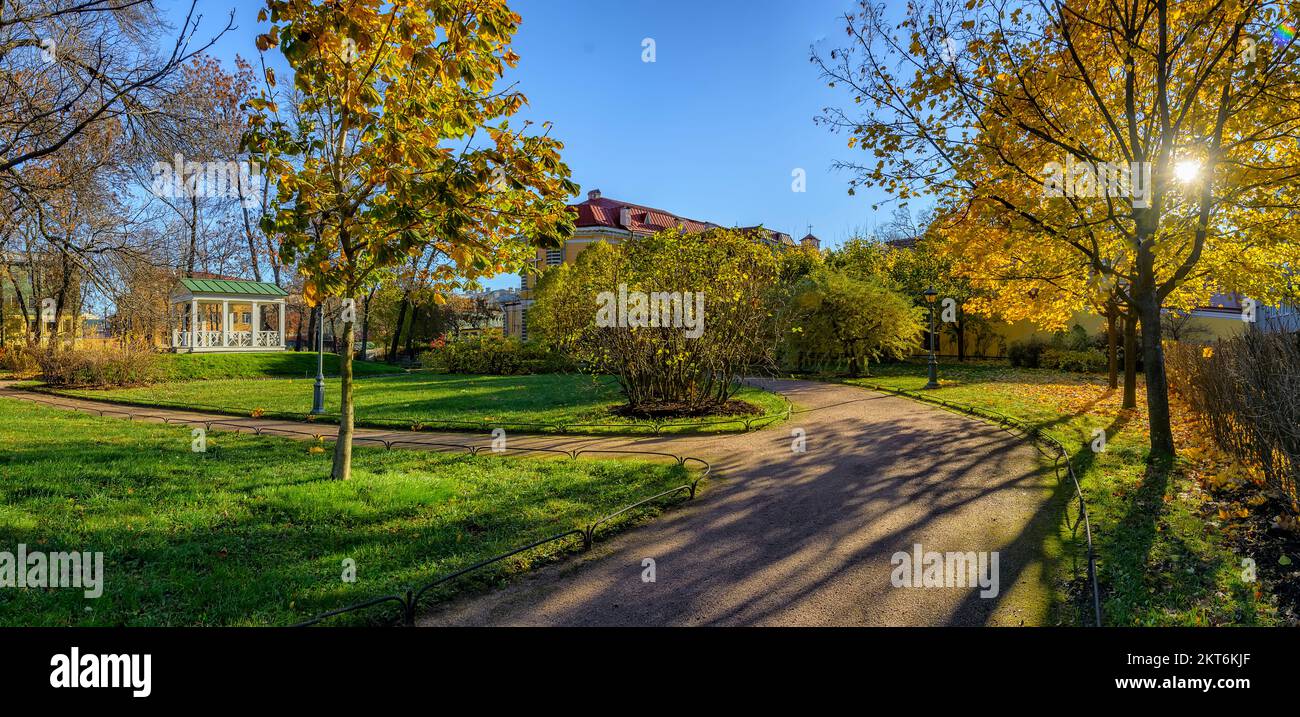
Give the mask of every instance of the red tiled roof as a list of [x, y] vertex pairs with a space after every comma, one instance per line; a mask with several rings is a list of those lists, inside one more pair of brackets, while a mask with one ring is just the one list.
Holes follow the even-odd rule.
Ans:
[[[720, 226], [712, 223], [684, 218], [662, 210], [598, 196], [569, 207], [577, 213], [575, 227], [606, 227], [624, 229], [637, 233], [651, 234], [668, 229], [680, 226], [688, 233], [696, 233]], [[628, 210], [625, 217], [623, 209]]]
[[[722, 226], [715, 223], [681, 217], [666, 211], [600, 196], [599, 190], [592, 190], [585, 201], [569, 206], [569, 210], [576, 212], [575, 227], [605, 227], [628, 230], [637, 234], [652, 234], [679, 226], [687, 233], [698, 233]], [[794, 240], [787, 234], [760, 226], [737, 228], [746, 233], [760, 234], [759, 238], [775, 245], [794, 246]]]

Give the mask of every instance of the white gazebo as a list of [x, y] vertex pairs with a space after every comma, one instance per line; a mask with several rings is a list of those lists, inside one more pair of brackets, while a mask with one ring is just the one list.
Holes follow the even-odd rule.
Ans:
[[271, 283], [239, 280], [182, 278], [171, 295], [172, 349], [177, 352], [232, 352], [281, 351], [285, 349], [285, 291]]

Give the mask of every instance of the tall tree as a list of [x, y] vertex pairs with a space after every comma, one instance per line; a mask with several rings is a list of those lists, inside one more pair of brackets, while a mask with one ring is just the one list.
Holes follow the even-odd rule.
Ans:
[[[500, 0], [333, 0], [326, 2], [269, 0], [259, 20], [272, 22], [270, 31], [258, 37], [259, 49], [278, 48], [292, 71], [298, 124], [291, 133], [271, 96], [255, 97], [247, 142], [277, 186], [264, 230], [281, 238], [281, 258], [297, 262], [309, 304], [331, 295], [350, 302], [380, 274], [432, 246], [452, 260], [442, 268], [442, 278], [475, 277], [516, 270], [533, 250], [529, 243], [554, 244], [573, 230], [564, 201], [577, 190], [558, 154], [562, 144], [545, 134], [528, 134], [531, 123], [512, 128], [507, 121], [526, 101], [519, 91], [494, 87], [506, 69], [519, 61], [508, 45], [521, 19]], [[356, 312], [344, 312], [341, 372], [341, 418], [332, 471], [337, 480], [350, 476], [353, 426], [352, 347]], [[266, 70], [267, 84], [274, 86], [274, 74]]]
[[[215, 42], [216, 36], [196, 48], [190, 46], [201, 20], [193, 0], [177, 35], [161, 55], [153, 46], [166, 27], [154, 4], [145, 0], [30, 0], [26, 2], [0, 2], [0, 99], [5, 109], [0, 114], [0, 189], [25, 192], [31, 179], [18, 172], [23, 166], [49, 158], [96, 124], [112, 124], [140, 137], [154, 131], [160, 118], [157, 110], [175, 89], [174, 81], [185, 63]], [[233, 10], [230, 19], [217, 36], [232, 28]]]
[[1008, 232], [964, 232], [970, 253], [1078, 257], [1095, 280], [1111, 285], [1140, 322], [1153, 458], [1173, 455], [1160, 323], [1162, 307], [1202, 303], [1213, 291], [1236, 290], [1265, 302], [1279, 298], [1286, 264], [1297, 265], [1294, 215], [1300, 196], [1300, 69], [1293, 35], [1274, 32], [1287, 19], [1282, 1], [1142, 0], [1120, 4], [1096, 0], [933, 0], [911, 6], [901, 25], [868, 1], [846, 19], [848, 46], [812, 56], [832, 85], [845, 87], [869, 115], [828, 108], [821, 121], [849, 135], [849, 144], [873, 153], [875, 162], [845, 162], [856, 171], [853, 185], [877, 185], [903, 198], [931, 193], [946, 214], [974, 227], [992, 224]]

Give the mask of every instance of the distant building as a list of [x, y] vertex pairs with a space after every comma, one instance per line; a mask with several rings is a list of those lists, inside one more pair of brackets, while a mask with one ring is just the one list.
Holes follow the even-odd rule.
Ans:
[[[21, 343], [40, 335], [42, 341], [47, 341], [54, 335], [74, 342], [82, 338], [84, 328], [82, 321], [83, 314], [79, 314], [83, 287], [78, 281], [70, 285], [63, 309], [59, 313], [59, 325], [55, 327], [52, 320], [43, 321], [43, 305], [55, 301], [55, 296], [34, 296], [28, 258], [20, 254], [0, 251], [0, 347], [11, 341]], [[52, 259], [46, 254], [36, 258], [38, 277]]]
[[[505, 335], [527, 339], [525, 314], [533, 300], [532, 293], [536, 284], [535, 276], [548, 267], [574, 262], [579, 254], [594, 242], [604, 242], [615, 245], [632, 238], [648, 236], [677, 227], [691, 235], [723, 226], [711, 222], [687, 218], [663, 210], [604, 197], [598, 188], [588, 192], [587, 199], [568, 208], [575, 214], [575, 231], [562, 247], [551, 249], [539, 249], [530, 269], [522, 272], [519, 292], [512, 297], [503, 297], [500, 302], [503, 309]], [[752, 234], [760, 241], [774, 247], [793, 248], [797, 246], [790, 235], [758, 226], [737, 228]], [[799, 244], [819, 249], [820, 241], [809, 233]]]

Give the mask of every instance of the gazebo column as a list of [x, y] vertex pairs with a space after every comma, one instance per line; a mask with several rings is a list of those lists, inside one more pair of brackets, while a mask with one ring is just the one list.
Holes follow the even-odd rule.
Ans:
[[230, 313], [228, 300], [222, 300], [222, 340], [221, 344], [224, 348], [230, 345]]
[[258, 345], [258, 335], [261, 325], [260, 306], [258, 301], [251, 301], [251, 308], [250, 329], [251, 339], [251, 345], [255, 347]]
[[285, 348], [285, 329], [286, 325], [285, 308], [285, 302], [280, 301], [276, 303], [278, 319], [279, 342], [279, 348]]
[[196, 298], [192, 298], [191, 303], [189, 341], [191, 350], [197, 346], [198, 316], [198, 302]]

